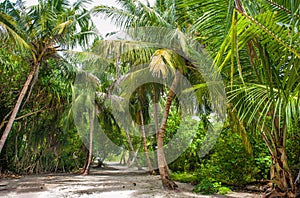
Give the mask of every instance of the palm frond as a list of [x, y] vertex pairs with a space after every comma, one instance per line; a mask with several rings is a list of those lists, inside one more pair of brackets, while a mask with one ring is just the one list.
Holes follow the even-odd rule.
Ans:
[[100, 5], [102, 6], [97, 6], [93, 8], [93, 13], [97, 15], [103, 15], [105, 19], [110, 19], [116, 26], [121, 27], [131, 27], [134, 22], [138, 20], [138, 16], [134, 15], [132, 12], [118, 8], [114, 7], [106, 6]]
[[4, 42], [10, 39], [13, 41], [12, 44], [14, 43], [15, 44], [22, 49], [30, 49], [30, 47], [26, 40], [20, 35], [21, 30], [18, 30], [17, 23], [13, 18], [0, 11], [0, 40], [2, 40]]

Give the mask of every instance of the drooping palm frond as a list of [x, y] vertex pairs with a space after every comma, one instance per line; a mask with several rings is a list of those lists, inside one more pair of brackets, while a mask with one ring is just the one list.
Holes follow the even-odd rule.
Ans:
[[101, 5], [94, 7], [93, 12], [111, 20], [117, 26], [122, 29], [138, 27], [147, 26], [156, 26], [172, 28], [178, 28], [183, 26], [177, 22], [178, 17], [175, 12], [175, 7], [177, 3], [170, 1], [165, 5], [161, 5], [156, 3], [154, 7], [151, 7], [149, 3], [144, 3], [139, 0], [126, 0], [124, 1], [118, 1], [121, 8], [106, 6]]
[[[271, 56], [274, 62], [282, 62], [282, 53], [287, 55], [291, 53], [295, 56], [299, 58], [300, 52], [300, 46], [298, 40], [300, 34], [298, 33], [290, 34], [290, 29], [279, 24], [276, 18], [276, 14], [272, 12], [264, 12], [263, 14], [259, 15], [255, 19], [249, 16], [245, 13], [238, 13], [238, 17], [234, 21], [228, 35], [224, 41], [215, 59], [217, 66], [218, 64], [221, 71], [226, 66], [230, 65], [230, 72], [231, 86], [233, 83], [236, 64], [241, 81], [244, 81], [242, 69], [249, 67], [250, 65], [254, 66], [253, 59], [258, 58], [256, 50], [254, 50], [253, 46], [257, 47], [258, 44], [268, 49], [268, 56]], [[250, 57], [245, 59], [245, 63], [238, 53], [246, 49], [248, 51], [245, 57]]]
[[133, 14], [134, 13], [130, 11], [132, 10], [125, 10], [114, 7], [106, 6], [100, 5], [102, 6], [95, 6], [97, 7], [93, 8], [93, 12], [97, 15], [103, 15], [105, 19], [106, 19], [110, 18], [112, 22], [114, 22], [115, 25], [119, 27], [130, 27], [134, 22], [138, 20], [138, 17]]
[[21, 31], [18, 26], [15, 20], [10, 16], [4, 13], [0, 10], [0, 41], [4, 42], [3, 43], [11, 39], [12, 40], [11, 44], [14, 44], [22, 49], [28, 49], [30, 48], [27, 42], [22, 36]]
[[[276, 131], [284, 127], [291, 127], [298, 122], [300, 106], [299, 105], [299, 90], [295, 90], [287, 95], [279, 90], [277, 89], [273, 89], [274, 93], [271, 97], [268, 90], [269, 88], [263, 85], [255, 84], [245, 84], [247, 85], [240, 86], [232, 91], [228, 93], [229, 100], [234, 104], [234, 109], [236, 109], [240, 120], [247, 120], [246, 125], [253, 125], [251, 124], [256, 123], [254, 126], [256, 126], [253, 130], [266, 130], [264, 126], [272, 124], [271, 125], [270, 131]], [[273, 134], [276, 138], [282, 135], [277, 132]], [[275, 119], [279, 119], [278, 122], [278, 126], [275, 125]]]
[[[33, 38], [33, 43], [37, 40], [42, 40], [48, 37], [47, 42], [58, 46], [61, 48], [74, 48], [79, 46], [86, 48], [91, 45], [94, 39], [97, 38], [98, 33], [95, 31], [95, 27], [91, 20], [91, 13], [85, 8], [85, 4], [90, 3], [90, 1], [80, 0], [74, 3], [74, 7], [70, 7], [69, 3], [62, 0], [55, 1], [40, 1], [40, 3], [36, 5], [31, 6], [29, 11], [28, 18], [28, 26], [26, 30], [31, 34], [30, 38]], [[52, 39], [49, 39], [50, 35]]]
[[188, 10], [188, 13], [191, 13], [192, 21], [192, 28], [194, 32], [195, 32], [197, 36], [197, 40], [206, 45], [209, 50], [216, 53], [218, 51], [220, 44], [220, 40], [225, 38], [231, 26], [232, 12], [234, 8], [233, 0], [222, 1], [214, 0], [209, 1], [201, 0], [181, 0], [179, 4], [180, 9]]

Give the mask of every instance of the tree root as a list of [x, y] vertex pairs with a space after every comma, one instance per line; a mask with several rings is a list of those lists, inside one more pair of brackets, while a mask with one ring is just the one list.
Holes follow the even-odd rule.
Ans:
[[178, 189], [178, 185], [173, 181], [166, 177], [167, 178], [164, 178], [163, 177], [162, 182], [164, 189], [171, 190], [176, 190]]
[[285, 197], [290, 198], [296, 198], [296, 197], [295, 193], [291, 191], [283, 192], [278, 191], [278, 189], [273, 189], [270, 191], [266, 191], [264, 196], [262, 197], [265, 198], [281, 198]]

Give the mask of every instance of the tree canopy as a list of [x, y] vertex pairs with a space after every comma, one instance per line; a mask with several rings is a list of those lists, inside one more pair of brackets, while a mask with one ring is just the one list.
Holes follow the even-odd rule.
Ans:
[[[132, 0], [118, 0], [119, 7], [98, 5], [89, 10], [85, 7], [93, 1], [78, 0], [73, 3], [63, 0], [39, 0], [37, 4], [29, 7], [21, 0], [15, 1], [5, 0], [0, 3], [0, 101], [0, 162], [1, 172], [35, 173], [79, 170], [82, 166], [87, 171], [95, 159], [102, 162], [111, 158], [123, 160], [126, 155], [128, 165], [147, 166], [152, 174], [158, 169], [164, 188], [175, 189], [179, 186], [173, 181], [183, 173], [189, 173], [197, 184], [195, 192], [215, 193], [226, 186], [242, 185], [263, 179], [270, 181], [271, 185], [265, 196], [297, 197], [299, 185], [299, 117], [300, 107], [299, 103], [300, 27], [300, 2], [296, 0], [287, 1], [211, 0], [156, 0], [153, 6], [148, 1]], [[106, 38], [98, 34], [91, 16], [102, 17], [120, 28], [121, 32], [111, 32]], [[79, 53], [73, 49], [82, 49]], [[167, 153], [173, 148], [173, 153]]]

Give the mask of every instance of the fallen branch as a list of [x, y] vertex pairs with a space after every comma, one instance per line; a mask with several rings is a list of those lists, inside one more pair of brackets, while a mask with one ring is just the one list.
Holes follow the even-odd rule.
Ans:
[[[32, 115], [35, 114], [45, 111], [43, 108], [37, 111], [31, 112], [16, 118], [15, 120], [19, 120]], [[3, 120], [0, 126], [0, 130], [4, 125], [5, 124], [9, 122], [7, 121], [5, 121], [5, 119], [9, 116], [11, 112], [9, 114], [8, 113], [4, 119], [4, 121]]]
[[10, 111], [4, 118], [0, 126], [0, 131], [6, 122], [7, 123], [9, 121], [5, 121], [10, 115], [12, 111]]

